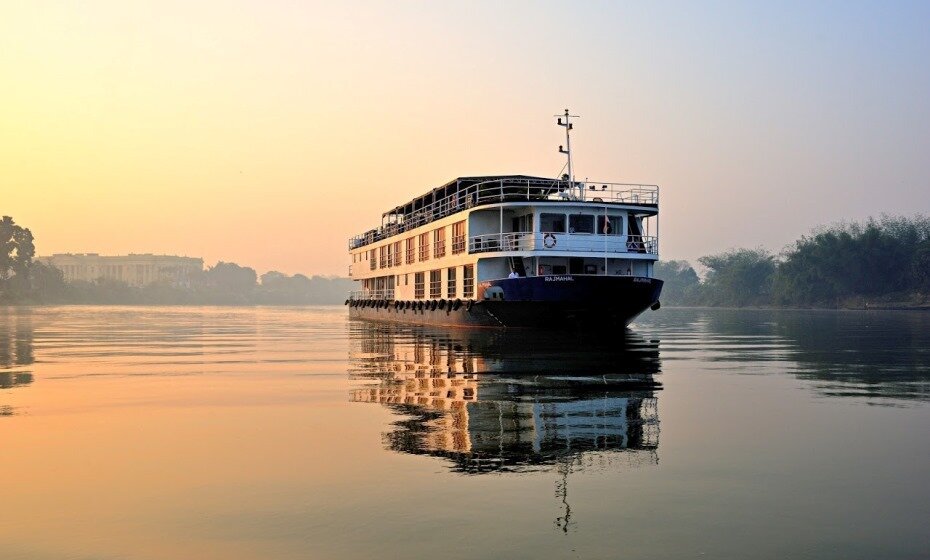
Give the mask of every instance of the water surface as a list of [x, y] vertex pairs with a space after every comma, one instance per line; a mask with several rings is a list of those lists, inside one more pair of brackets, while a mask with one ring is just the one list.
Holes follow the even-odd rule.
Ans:
[[902, 312], [741, 311], [665, 309], [647, 315], [626, 333], [576, 334], [424, 329], [349, 321], [343, 307], [255, 308], [53, 307], [0, 309], [0, 497], [0, 558], [443, 558], [920, 558], [930, 552], [930, 405], [930, 314]]

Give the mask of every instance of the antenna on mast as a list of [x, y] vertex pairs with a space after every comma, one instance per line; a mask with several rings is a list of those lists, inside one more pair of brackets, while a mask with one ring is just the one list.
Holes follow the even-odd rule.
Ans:
[[554, 115], [557, 119], [557, 124], [565, 128], [566, 136], [566, 146], [559, 145], [559, 153], [567, 154], [567, 166], [568, 176], [572, 190], [574, 190], [574, 181], [573, 166], [570, 139], [570, 132], [574, 126], [570, 121], [571, 118], [581, 118], [577, 115], [570, 115], [569, 109], [566, 108], [563, 115]]

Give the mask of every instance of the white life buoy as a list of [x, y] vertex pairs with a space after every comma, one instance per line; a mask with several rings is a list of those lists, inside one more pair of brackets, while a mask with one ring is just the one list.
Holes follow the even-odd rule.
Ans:
[[557, 242], [556, 237], [551, 233], [545, 233], [543, 241], [544, 247], [548, 249], [554, 248]]

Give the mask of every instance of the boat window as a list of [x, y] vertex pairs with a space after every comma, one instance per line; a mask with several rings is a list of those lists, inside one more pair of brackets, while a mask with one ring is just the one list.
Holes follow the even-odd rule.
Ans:
[[424, 299], [424, 272], [415, 272], [415, 278], [414, 297], [417, 299]]
[[639, 219], [631, 215], [628, 221], [628, 235], [634, 236], [638, 236], [642, 235], [641, 228], [640, 229]]
[[415, 261], [415, 239], [412, 237], [406, 239], [405, 245], [406, 255], [406, 264], [413, 264]]
[[540, 231], [545, 232], [564, 233], [566, 230], [566, 222], [564, 214], [552, 214], [544, 213], [540, 215]]
[[456, 267], [451, 267], [447, 269], [447, 298], [452, 299], [456, 297], [457, 286], [456, 285]]
[[586, 214], [574, 214], [569, 216], [569, 233], [594, 233], [594, 216]]
[[445, 227], [439, 228], [433, 231], [433, 252], [435, 257], [438, 258], [445, 256]]
[[611, 235], [621, 235], [623, 222], [621, 216], [615, 215], [608, 215], [605, 224], [605, 216], [600, 214], [597, 218], [597, 233]]
[[531, 232], [533, 229], [533, 214], [523, 215], [512, 218], [512, 232]]
[[564, 265], [553, 265], [552, 268], [552, 274], [557, 275], [563, 275], [567, 273], [567, 267]]
[[430, 298], [437, 298], [441, 297], [441, 270], [431, 270], [430, 273]]
[[465, 251], [465, 221], [461, 221], [453, 224], [452, 227], [452, 251], [454, 255]]
[[470, 298], [474, 296], [474, 265], [465, 265], [463, 268], [463, 297]]
[[429, 233], [427, 232], [419, 235], [418, 245], [419, 251], [418, 253], [419, 261], [423, 261], [428, 260], [430, 255], [430, 251], [429, 244], [430, 244]]

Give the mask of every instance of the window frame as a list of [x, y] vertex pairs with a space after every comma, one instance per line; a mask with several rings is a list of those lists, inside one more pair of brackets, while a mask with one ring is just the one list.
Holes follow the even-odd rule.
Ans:
[[430, 232], [425, 232], [418, 235], [418, 261], [423, 262], [429, 260], [430, 256]]
[[449, 299], [454, 299], [457, 294], [457, 267], [450, 267], [447, 269], [446, 288], [446, 297]]
[[466, 246], [466, 232], [465, 221], [463, 220], [452, 224], [452, 254], [459, 254], [465, 252]]
[[463, 265], [463, 298], [474, 298], [475, 278], [475, 272], [473, 264]]
[[[568, 233], [568, 221], [564, 213], [550, 213], [540, 213], [539, 225], [541, 233]], [[552, 228], [543, 230], [546, 217], [556, 217], [560, 217], [563, 229], [559, 230]]]
[[429, 297], [430, 299], [442, 297], [442, 269], [434, 269], [430, 270], [429, 289]]
[[[595, 233], [596, 221], [594, 214], [580, 213], [575, 213], [573, 214], [569, 214], [568, 219], [568, 232], [571, 234], [579, 234], [592, 235]], [[578, 222], [582, 220], [590, 221], [590, 230], [586, 231], [581, 231], [576, 225], [581, 226]]]

